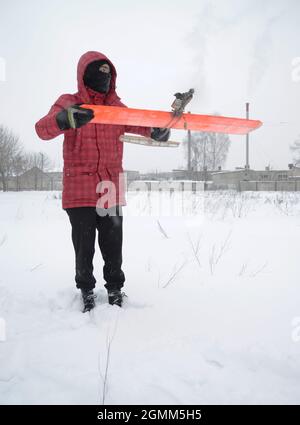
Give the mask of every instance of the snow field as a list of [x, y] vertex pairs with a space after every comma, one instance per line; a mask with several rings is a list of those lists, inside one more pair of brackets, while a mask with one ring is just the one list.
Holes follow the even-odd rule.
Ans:
[[[208, 192], [197, 195], [189, 205], [187, 216], [155, 215], [156, 209], [149, 216], [149, 203], [145, 202], [146, 194], [128, 193], [128, 206], [124, 210], [124, 268], [126, 280], [124, 289], [128, 296], [123, 309], [108, 305], [102, 277], [102, 259], [97, 248], [94, 262], [97, 281], [97, 307], [89, 314], [82, 314], [79, 293], [74, 286], [74, 260], [67, 214], [62, 210], [58, 192], [22, 192], [18, 193], [0, 193], [0, 316], [6, 323], [6, 339], [0, 343], [0, 403], [5, 404], [242, 404], [298, 404], [300, 399], [300, 343], [295, 325], [300, 314], [299, 262], [298, 251], [300, 232], [300, 193]], [[174, 193], [176, 205], [183, 200]]]

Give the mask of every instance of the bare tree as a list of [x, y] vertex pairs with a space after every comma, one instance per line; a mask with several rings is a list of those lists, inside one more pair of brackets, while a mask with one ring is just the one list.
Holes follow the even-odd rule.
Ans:
[[290, 144], [290, 149], [293, 153], [293, 160], [296, 166], [300, 164], [300, 136], [299, 134], [298, 139], [297, 138], [291, 146]]
[[13, 176], [16, 168], [16, 164], [22, 155], [22, 148], [20, 144], [19, 139], [14, 133], [2, 125], [0, 125], [0, 177], [2, 185], [3, 191], [6, 191], [8, 188], [8, 178]]
[[[36, 172], [35, 181], [35, 189], [37, 189], [38, 177], [38, 169], [44, 172], [52, 168], [52, 162], [47, 154], [41, 152], [29, 153], [25, 153], [18, 137], [10, 130], [2, 125], [0, 125], [0, 181], [2, 184], [3, 191], [8, 191], [8, 179], [11, 177], [16, 177], [16, 189], [19, 190], [20, 188], [19, 176], [26, 171], [35, 167]], [[43, 173], [39, 173], [41, 178], [41, 187], [43, 187]]]
[[20, 191], [20, 181], [19, 176], [27, 170], [28, 170], [28, 160], [27, 155], [21, 151], [14, 157], [13, 162], [13, 174], [16, 178], [16, 189]]
[[[216, 170], [219, 166], [223, 166], [226, 160], [230, 144], [230, 140], [227, 134], [219, 133], [197, 132], [191, 133], [191, 166], [194, 171], [211, 170]], [[188, 138], [186, 137], [183, 142], [185, 148], [185, 152], [187, 156], [187, 150]]]
[[43, 171], [48, 171], [52, 166], [52, 162], [47, 154], [46, 154], [42, 152], [34, 152], [28, 154], [28, 162], [29, 168], [36, 167]]
[[[33, 168], [34, 168], [35, 173], [34, 178], [35, 176], [35, 190], [39, 189], [38, 188], [38, 170], [40, 170], [43, 172], [49, 170], [52, 166], [52, 162], [48, 156], [45, 153], [41, 152], [35, 152], [33, 153], [29, 153], [27, 159], [28, 165], [28, 169]], [[40, 176], [40, 183], [42, 189], [43, 187], [43, 173], [41, 173]]]

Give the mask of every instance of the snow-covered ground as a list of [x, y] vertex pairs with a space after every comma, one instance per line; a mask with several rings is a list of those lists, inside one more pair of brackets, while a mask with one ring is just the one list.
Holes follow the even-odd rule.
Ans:
[[[129, 193], [130, 205], [124, 211], [124, 270], [127, 278], [125, 288], [128, 298], [123, 309], [108, 306], [102, 278], [102, 260], [98, 249], [94, 260], [97, 283], [97, 308], [90, 313], [82, 314], [79, 294], [74, 285], [74, 262], [68, 217], [62, 208], [58, 192], [0, 193], [0, 334], [0, 403], [5, 404], [218, 404], [300, 403], [300, 193], [257, 193], [211, 192], [194, 196], [183, 216], [156, 216], [146, 203], [146, 195]], [[184, 202], [180, 194], [174, 194], [177, 206]], [[3, 331], [5, 320], [6, 338]]]

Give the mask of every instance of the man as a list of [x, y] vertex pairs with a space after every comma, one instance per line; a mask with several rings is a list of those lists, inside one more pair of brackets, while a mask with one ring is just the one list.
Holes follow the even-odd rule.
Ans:
[[[46, 116], [40, 119], [35, 126], [38, 136], [44, 140], [50, 140], [64, 133], [63, 154], [64, 160], [62, 206], [68, 214], [72, 229], [72, 240], [75, 252], [75, 284], [81, 291], [84, 307], [83, 311], [90, 311], [95, 305], [94, 292], [96, 280], [93, 274], [93, 258], [95, 250], [96, 229], [98, 232], [98, 242], [104, 262], [103, 274], [110, 304], [121, 306], [124, 294], [120, 291], [124, 284], [125, 278], [122, 268], [122, 206], [126, 205], [123, 179], [119, 178], [122, 174], [123, 143], [119, 142], [119, 137], [126, 132], [133, 133], [163, 141], [168, 141], [170, 131], [166, 129], [114, 125], [90, 124], [94, 114], [90, 109], [81, 108], [80, 103], [126, 107], [120, 100], [116, 93], [116, 79], [117, 75], [114, 65], [104, 54], [90, 50], [79, 59], [77, 70], [78, 92], [74, 94], [64, 94], [57, 99]], [[108, 182], [113, 185], [112, 196], [108, 196], [107, 191], [101, 189], [102, 182]]]

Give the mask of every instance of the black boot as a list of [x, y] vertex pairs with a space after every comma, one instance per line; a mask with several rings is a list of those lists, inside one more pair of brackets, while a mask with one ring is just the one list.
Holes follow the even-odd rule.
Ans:
[[88, 290], [86, 289], [81, 289], [82, 298], [83, 302], [83, 313], [84, 313], [91, 310], [95, 307], [95, 298], [96, 296], [94, 294], [93, 289]]
[[119, 289], [114, 289], [116, 290], [109, 290], [108, 293], [108, 301], [110, 305], [116, 305], [120, 307], [122, 307], [123, 302], [123, 298], [126, 297], [126, 294]]

